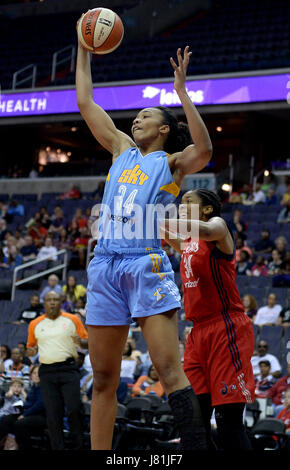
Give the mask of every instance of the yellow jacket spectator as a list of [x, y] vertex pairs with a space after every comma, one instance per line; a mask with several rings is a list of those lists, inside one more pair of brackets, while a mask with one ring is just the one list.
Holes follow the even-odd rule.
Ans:
[[62, 290], [67, 296], [67, 300], [73, 303], [77, 303], [76, 302], [80, 297], [84, 297], [86, 294], [86, 289], [83, 285], [79, 284], [77, 284], [75, 276], [71, 275], [72, 276], [69, 276], [67, 280], [67, 284], [63, 286]]

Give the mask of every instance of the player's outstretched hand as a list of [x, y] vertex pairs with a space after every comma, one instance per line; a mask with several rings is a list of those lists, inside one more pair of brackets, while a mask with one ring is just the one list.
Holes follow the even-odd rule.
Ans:
[[170, 62], [174, 70], [174, 74], [175, 78], [174, 85], [175, 90], [178, 91], [184, 88], [185, 85], [186, 75], [187, 70], [190, 58], [192, 52], [189, 52], [189, 46], [186, 46], [184, 50], [184, 55], [182, 59], [181, 48], [178, 48], [177, 52], [177, 56], [178, 66], [172, 57], [170, 58]]

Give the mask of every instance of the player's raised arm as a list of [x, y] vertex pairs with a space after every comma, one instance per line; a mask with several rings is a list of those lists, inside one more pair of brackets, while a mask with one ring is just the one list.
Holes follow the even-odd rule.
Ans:
[[210, 160], [212, 155], [212, 143], [206, 127], [199, 113], [187, 93], [185, 85], [186, 75], [187, 70], [191, 54], [189, 51], [189, 46], [185, 46], [184, 55], [182, 59], [181, 49], [177, 49], [177, 57], [178, 65], [171, 56], [170, 61], [174, 71], [175, 80], [174, 83], [174, 88], [178, 95], [185, 113], [190, 132], [194, 145], [190, 145], [178, 156], [175, 164], [175, 168], [181, 178], [185, 175], [188, 174], [197, 172], [204, 168]]
[[93, 89], [91, 73], [90, 58], [89, 52], [82, 47], [79, 42], [78, 49], [76, 71], [76, 82], [77, 102], [80, 112], [94, 136], [103, 147], [111, 153], [116, 158], [122, 151], [131, 146], [135, 145], [131, 138], [117, 129], [109, 115], [98, 105], [93, 100]]

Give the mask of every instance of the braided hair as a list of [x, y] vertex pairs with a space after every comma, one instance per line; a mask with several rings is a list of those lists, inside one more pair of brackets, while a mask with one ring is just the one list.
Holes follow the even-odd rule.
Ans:
[[168, 108], [162, 106], [158, 106], [155, 108], [160, 110], [162, 114], [164, 119], [164, 123], [170, 127], [170, 131], [167, 139], [164, 145], [164, 150], [169, 153], [173, 153], [181, 151], [186, 147], [192, 143], [192, 141], [188, 126], [187, 124], [182, 122], [178, 122], [176, 118]]
[[195, 192], [202, 202], [202, 205], [206, 206], [209, 205], [213, 207], [213, 210], [210, 216], [210, 218], [215, 217], [220, 217], [221, 213], [221, 209], [222, 207], [221, 202], [219, 196], [212, 191], [204, 189], [197, 189]]

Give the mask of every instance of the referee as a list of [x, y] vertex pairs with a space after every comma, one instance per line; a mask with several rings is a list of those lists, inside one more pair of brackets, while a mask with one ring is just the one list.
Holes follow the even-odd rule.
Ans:
[[52, 450], [64, 450], [63, 421], [64, 413], [67, 417], [74, 450], [82, 449], [82, 421], [80, 391], [80, 377], [76, 362], [78, 345], [84, 349], [88, 348], [87, 332], [79, 318], [75, 315], [61, 311], [61, 300], [60, 295], [53, 291], [46, 294], [44, 303], [45, 313], [29, 323], [27, 348], [38, 347], [40, 367], [39, 372], [41, 390], [46, 411], [47, 423]]

